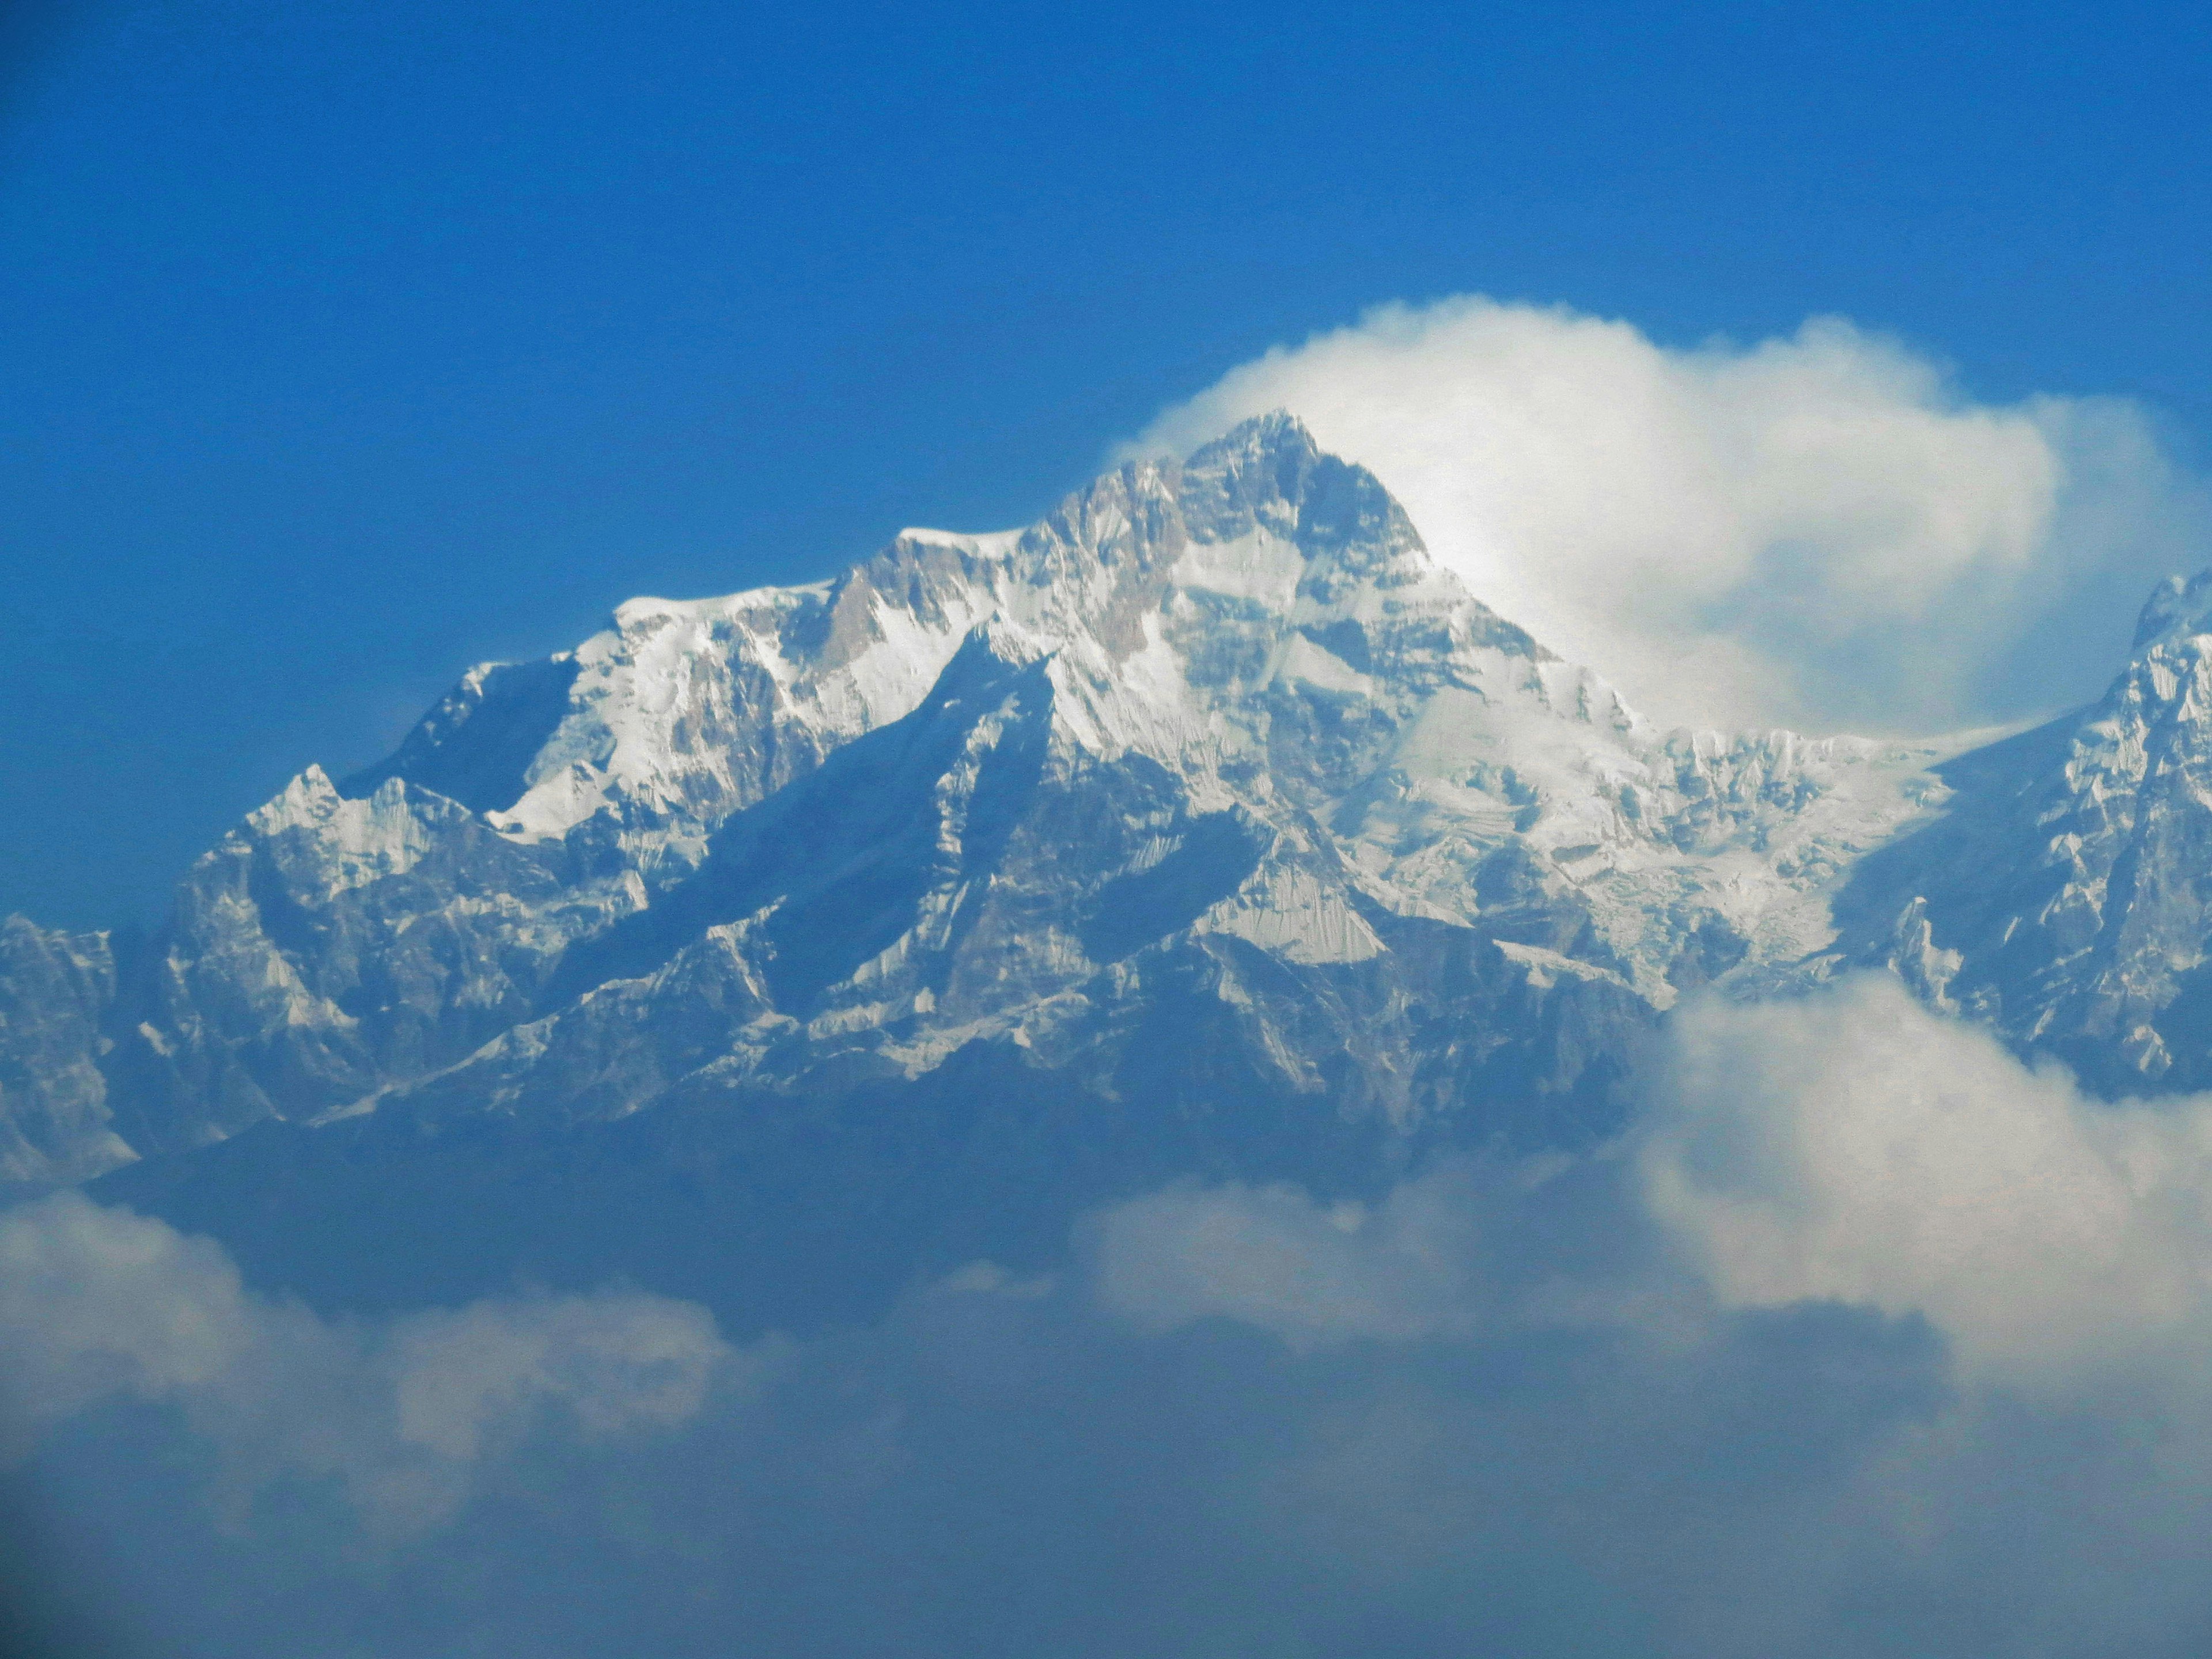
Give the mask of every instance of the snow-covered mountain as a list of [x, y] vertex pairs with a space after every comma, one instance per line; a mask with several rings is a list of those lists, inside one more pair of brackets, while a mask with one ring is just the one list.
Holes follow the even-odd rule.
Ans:
[[1929, 999], [2062, 1054], [2106, 1087], [2182, 1085], [2212, 1069], [2201, 1012], [2208, 840], [2206, 578], [2154, 598], [2133, 661], [2100, 706], [1988, 747], [1655, 730], [1596, 676], [1547, 652], [1441, 568], [1385, 489], [1279, 414], [1244, 425], [1182, 463], [1122, 466], [1024, 531], [977, 537], [913, 530], [835, 581], [694, 602], [634, 599], [604, 633], [547, 661], [473, 669], [385, 763], [339, 783], [312, 767], [191, 867], [165, 927], [143, 941], [47, 933], [18, 919], [0, 933], [0, 1172], [21, 1183], [109, 1177], [215, 1227], [272, 1202], [270, 1163], [385, 1194], [458, 1170], [571, 1194], [646, 1164], [741, 1169], [750, 1204], [860, 1168], [963, 1170], [987, 1186], [1096, 1188], [1176, 1167], [1309, 1176], [1352, 1146], [1386, 1154], [1427, 1141], [1586, 1144], [1615, 1121], [1610, 1091], [1643, 1034], [1683, 992], [1712, 982], [1760, 995], [1862, 962], [1891, 962]]
[[265, 1118], [316, 1124], [398, 1107], [438, 1120], [488, 1112], [557, 1121], [623, 1117], [677, 1095], [726, 1097], [736, 1111], [928, 1073], [975, 1046], [1106, 1098], [1182, 1063], [1162, 1054], [1170, 1025], [1255, 1095], [1401, 1130], [1446, 1121], [1472, 1133], [1575, 1134], [1632, 1033], [1686, 988], [1796, 960], [1827, 942], [1825, 896], [1844, 869], [1929, 799], [1931, 748], [1653, 731], [1592, 672], [1554, 658], [1441, 569], [1384, 489], [1280, 415], [1248, 424], [1178, 465], [1124, 466], [1024, 532], [977, 537], [912, 530], [836, 581], [699, 602], [630, 601], [606, 632], [547, 662], [473, 669], [385, 764], [338, 785], [313, 767], [193, 866], [167, 928], [133, 957], [105, 939], [8, 933], [8, 1174], [61, 1179], [220, 1139]]

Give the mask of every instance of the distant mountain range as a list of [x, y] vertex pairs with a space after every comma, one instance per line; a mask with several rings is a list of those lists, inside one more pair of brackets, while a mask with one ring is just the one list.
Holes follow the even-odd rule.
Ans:
[[1361, 1190], [1434, 1146], [1587, 1147], [1616, 1130], [1638, 1043], [1685, 993], [1781, 996], [1857, 965], [1893, 969], [1929, 1003], [2065, 1061], [2107, 1096], [2212, 1086], [2212, 574], [2160, 588], [2113, 688], [2092, 708], [1987, 744], [1660, 730], [1486, 606], [1435, 561], [1383, 486], [1279, 414], [1244, 424], [1182, 463], [1122, 466], [1018, 533], [908, 532], [834, 581], [693, 602], [633, 599], [606, 631], [546, 661], [472, 669], [384, 763], [337, 782], [312, 767], [191, 866], [161, 927], [143, 938], [0, 928], [0, 1174], [25, 1191], [74, 1182], [222, 1238], [261, 1275], [336, 1306], [431, 1299], [505, 1281], [590, 1282], [613, 1272], [707, 1299], [738, 1321], [804, 1321], [868, 1304], [930, 1261], [1048, 1252], [1083, 1206], [1181, 1173], [1296, 1178], [1322, 1190]]

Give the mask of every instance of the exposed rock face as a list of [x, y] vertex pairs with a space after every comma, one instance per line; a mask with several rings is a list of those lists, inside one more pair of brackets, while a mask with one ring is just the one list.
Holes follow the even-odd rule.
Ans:
[[1957, 796], [1942, 817], [1867, 859], [1838, 907], [1845, 925], [1840, 959], [1890, 963], [1933, 1005], [1993, 1024], [2020, 1048], [2056, 1055], [2106, 1094], [2151, 1093], [2212, 1087], [2212, 574], [2164, 584], [2144, 609], [2130, 660], [2102, 699], [2089, 708], [1955, 760], [1939, 769]]
[[1681, 991], [1721, 979], [1755, 988], [1831, 944], [1828, 897], [1856, 859], [1938, 801], [1941, 746], [1655, 732], [1595, 675], [1548, 653], [1437, 567], [1383, 487], [1279, 416], [1249, 423], [1182, 464], [1123, 466], [1025, 531], [981, 538], [913, 531], [835, 582], [689, 603], [632, 600], [607, 632], [546, 663], [473, 670], [385, 764], [337, 786], [313, 768], [192, 867], [167, 927], [137, 951], [11, 932], [0, 1030], [5, 1173], [18, 1180], [74, 1179], [131, 1158], [212, 1144], [268, 1119], [339, 1128], [379, 1117], [433, 1134], [494, 1120], [555, 1133], [664, 1108], [728, 1123], [939, 1086], [949, 1065], [1002, 1094], [1149, 1112], [1256, 1144], [1305, 1134], [1576, 1140], [1604, 1130], [1606, 1087], [1638, 1032]]

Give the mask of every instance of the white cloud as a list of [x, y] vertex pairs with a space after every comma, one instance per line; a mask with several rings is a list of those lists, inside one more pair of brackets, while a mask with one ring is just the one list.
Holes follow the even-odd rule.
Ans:
[[548, 1412], [586, 1439], [674, 1427], [698, 1413], [717, 1375], [743, 1374], [747, 1361], [718, 1338], [710, 1315], [696, 1305], [637, 1293], [491, 1300], [374, 1323], [323, 1321], [304, 1307], [252, 1294], [219, 1245], [66, 1193], [0, 1214], [0, 1351], [8, 1356], [0, 1392], [0, 1449], [21, 1457], [52, 1425], [116, 1397], [171, 1403], [222, 1453], [225, 1481], [234, 1500], [287, 1475], [336, 1480], [379, 1530], [405, 1533], [446, 1520], [469, 1496], [481, 1465], [538, 1428]]
[[1833, 1302], [1929, 1322], [1945, 1339], [1963, 1379], [2086, 1401], [2116, 1380], [2194, 1377], [2212, 1353], [2212, 1097], [2114, 1105], [2084, 1096], [2063, 1068], [2024, 1065], [1983, 1029], [1929, 1012], [1888, 975], [1861, 975], [1801, 1000], [1744, 1005], [1714, 997], [1683, 1005], [1639, 1079], [1640, 1121], [1616, 1157], [1514, 1171], [1489, 1164], [1449, 1165], [1397, 1186], [1373, 1206], [1323, 1205], [1294, 1188], [1180, 1185], [1109, 1209], [1090, 1225], [1091, 1285], [1105, 1309], [1155, 1333], [1216, 1317], [1267, 1330], [1299, 1350], [1355, 1340], [1486, 1340], [1538, 1328], [1633, 1331], [1664, 1345], [1711, 1341], [1710, 1313]]
[[114, 1393], [151, 1399], [210, 1382], [253, 1340], [254, 1319], [235, 1270], [220, 1247], [124, 1212], [105, 1210], [70, 1194], [0, 1216], [0, 1342], [9, 1356], [5, 1378], [11, 1453], [40, 1428]]
[[2212, 1097], [2113, 1107], [2084, 1097], [2062, 1069], [2027, 1067], [1981, 1029], [1929, 1013], [1887, 976], [1864, 975], [1804, 1000], [1742, 1006], [1712, 999], [1680, 1011], [1658, 1068], [1639, 1163], [1648, 1201], [1728, 1305], [1769, 1307], [1820, 1297], [1926, 1316], [1947, 1335], [1968, 1375], [2063, 1389], [2103, 1370], [2202, 1352], [2212, 1333]]
[[598, 1438], [639, 1429], [671, 1427], [694, 1416], [703, 1403], [713, 1364], [726, 1354], [706, 1310], [695, 1305], [634, 1294], [489, 1302], [412, 1316], [394, 1327], [388, 1342], [398, 1437], [453, 1460], [474, 1460], [486, 1443], [539, 1401], [557, 1401], [570, 1409], [585, 1435]]
[[1125, 1203], [1098, 1217], [1091, 1240], [1093, 1283], [1103, 1305], [1141, 1328], [1162, 1332], [1209, 1317], [1228, 1318], [1267, 1330], [1299, 1349], [1362, 1338], [1409, 1340], [1465, 1327], [1480, 1284], [1474, 1205], [1461, 1181], [1446, 1172], [1400, 1186], [1373, 1208], [1349, 1202], [1324, 1206], [1291, 1186], [1178, 1186]]
[[1966, 401], [1931, 362], [1897, 343], [1829, 319], [1756, 346], [1668, 349], [1628, 325], [1567, 312], [1458, 297], [1425, 307], [1382, 307], [1352, 326], [1267, 353], [1158, 418], [1135, 448], [1182, 452], [1248, 416], [1285, 406], [1305, 420], [1324, 447], [1367, 465], [1401, 498], [1429, 544], [1482, 598], [1551, 646], [1609, 676], [1652, 714], [1668, 721], [1930, 730], [2014, 715], [2087, 696], [2116, 669], [2132, 611], [2153, 580], [2188, 559], [2197, 499], [2165, 459], [2142, 411], [2121, 400], [2045, 398], [1997, 407]]

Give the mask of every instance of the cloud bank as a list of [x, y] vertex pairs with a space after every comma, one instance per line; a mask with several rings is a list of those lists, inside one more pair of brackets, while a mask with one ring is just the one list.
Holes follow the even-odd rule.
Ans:
[[2171, 463], [2143, 410], [2123, 399], [2040, 397], [2003, 406], [1971, 401], [1930, 361], [1897, 343], [1829, 318], [1754, 345], [1668, 349], [1624, 322], [1463, 296], [1422, 307], [1383, 306], [1351, 326], [1269, 352], [1157, 420], [1132, 451], [1183, 453], [1245, 416], [1285, 406], [1305, 420], [1324, 447], [1367, 465], [1401, 498], [1431, 548], [1486, 600], [1553, 647], [1615, 679], [1632, 702], [1666, 722], [1927, 732], [2003, 720], [2087, 699], [2117, 668], [2136, 607], [2154, 580], [2203, 558], [2202, 492]]
[[1536, 1162], [1448, 1158], [1358, 1204], [1285, 1187], [1181, 1182], [1085, 1218], [1057, 1270], [1021, 1277], [983, 1262], [914, 1290], [876, 1322], [734, 1346], [700, 1309], [641, 1293], [507, 1298], [370, 1322], [330, 1321], [246, 1288], [221, 1250], [154, 1222], [64, 1197], [0, 1215], [0, 1321], [13, 1502], [46, 1504], [48, 1527], [101, 1606], [148, 1610], [121, 1653], [1026, 1655], [1607, 1653], [1628, 1659], [1840, 1659], [1873, 1654], [2187, 1655], [2212, 1626], [2212, 1099], [2111, 1108], [1870, 977], [1790, 1003], [1686, 1002], [1636, 1081], [1642, 1109], [1621, 1142], [1595, 1155]]

